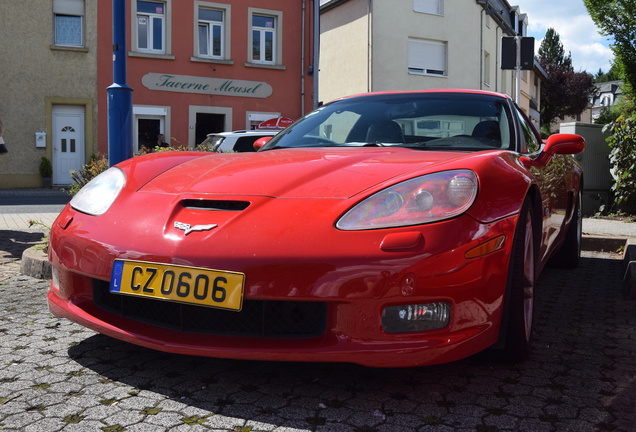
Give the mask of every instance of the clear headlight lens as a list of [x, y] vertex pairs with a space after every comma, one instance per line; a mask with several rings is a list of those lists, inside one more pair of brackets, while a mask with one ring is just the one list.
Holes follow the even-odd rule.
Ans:
[[361, 230], [416, 225], [440, 221], [457, 216], [468, 210], [476, 198], [478, 190], [478, 182], [476, 174], [469, 170], [452, 170], [422, 176], [394, 185], [371, 196], [359, 203], [347, 212], [336, 224], [337, 228], [344, 230]]
[[73, 198], [70, 202], [71, 207], [81, 212], [96, 216], [105, 213], [115, 200], [125, 185], [126, 179], [124, 172], [120, 169], [115, 167], [111, 167], [93, 179], [80, 190]]

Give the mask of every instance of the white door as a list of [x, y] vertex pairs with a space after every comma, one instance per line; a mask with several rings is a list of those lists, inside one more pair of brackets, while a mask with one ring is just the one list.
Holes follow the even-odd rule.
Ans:
[[54, 106], [52, 112], [52, 136], [53, 150], [52, 154], [53, 174], [53, 183], [57, 185], [68, 185], [72, 183], [71, 172], [80, 170], [84, 164], [84, 150], [85, 146], [84, 123], [84, 118], [85, 114], [83, 106]]

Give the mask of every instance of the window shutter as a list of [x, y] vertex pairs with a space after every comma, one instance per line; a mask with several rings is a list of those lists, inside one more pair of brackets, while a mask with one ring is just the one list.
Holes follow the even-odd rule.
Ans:
[[445, 44], [440, 42], [430, 41], [419, 41], [411, 40], [409, 43], [409, 68], [420, 69], [424, 72], [428, 70], [445, 71], [446, 62], [445, 57]]
[[53, 6], [53, 10], [54, 14], [68, 15], [77, 16], [84, 16], [84, 0], [54, 0]]
[[427, 13], [432, 14], [443, 14], [442, 0], [414, 0], [413, 10], [417, 12]]

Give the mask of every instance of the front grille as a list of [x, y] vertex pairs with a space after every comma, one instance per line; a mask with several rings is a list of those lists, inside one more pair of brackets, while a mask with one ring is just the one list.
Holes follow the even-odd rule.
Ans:
[[124, 295], [110, 293], [108, 282], [93, 280], [94, 301], [97, 306], [112, 313], [156, 326], [194, 333], [235, 336], [278, 338], [307, 338], [319, 336], [325, 332], [327, 308], [326, 302], [244, 300], [242, 310], [238, 312]]

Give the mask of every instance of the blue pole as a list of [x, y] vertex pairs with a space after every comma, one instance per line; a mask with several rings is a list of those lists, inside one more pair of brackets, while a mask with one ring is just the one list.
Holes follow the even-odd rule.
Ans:
[[108, 100], [108, 157], [109, 167], [132, 157], [132, 145], [133, 141], [132, 126], [132, 93], [133, 89], [126, 84], [126, 0], [113, 0], [113, 69], [114, 83], [107, 88]]

